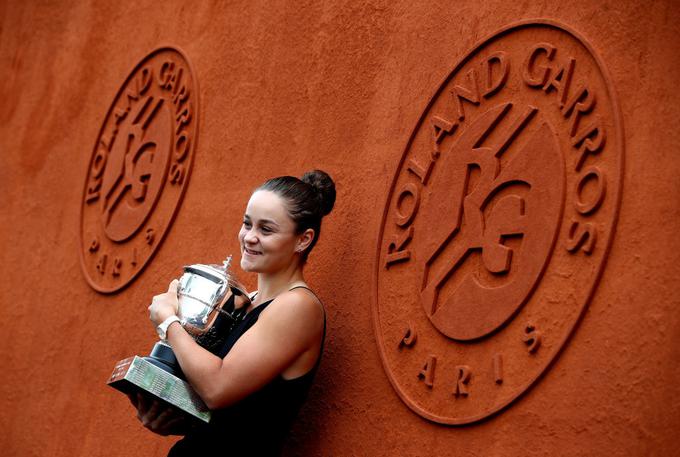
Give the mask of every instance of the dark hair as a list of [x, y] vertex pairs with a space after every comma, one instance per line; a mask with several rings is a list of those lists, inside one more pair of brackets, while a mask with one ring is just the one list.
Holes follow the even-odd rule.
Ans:
[[334, 182], [328, 174], [320, 170], [313, 170], [304, 174], [301, 179], [291, 176], [283, 176], [269, 179], [256, 190], [265, 190], [273, 192], [282, 198], [286, 203], [288, 213], [295, 223], [296, 227], [296, 233], [300, 234], [310, 228], [314, 230], [315, 235], [310, 245], [302, 254], [303, 263], [319, 239], [322, 218], [331, 212], [335, 202], [336, 194]]

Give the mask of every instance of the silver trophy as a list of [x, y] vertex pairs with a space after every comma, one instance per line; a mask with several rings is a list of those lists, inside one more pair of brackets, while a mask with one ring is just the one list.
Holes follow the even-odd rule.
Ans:
[[[243, 318], [250, 303], [249, 297], [245, 289], [229, 271], [231, 255], [220, 265], [195, 264], [184, 267], [184, 274], [180, 277], [177, 292], [179, 305], [178, 316], [181, 324], [197, 343], [214, 354], [218, 354], [232, 330]], [[164, 401], [205, 422], [210, 421], [210, 411], [186, 381], [170, 345], [164, 341], [158, 341], [148, 357], [135, 356], [119, 361], [108, 381], [109, 385], [125, 393], [143, 391]]]

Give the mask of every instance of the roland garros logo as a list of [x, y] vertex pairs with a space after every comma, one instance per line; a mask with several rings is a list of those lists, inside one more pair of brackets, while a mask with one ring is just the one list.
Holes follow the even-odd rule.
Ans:
[[99, 292], [114, 292], [125, 286], [137, 276], [153, 255], [167, 231], [178, 208], [187, 184], [197, 137], [198, 117], [198, 89], [190, 65], [182, 53], [176, 49], [166, 47], [153, 51], [138, 64], [124, 82], [109, 109], [95, 143], [86, 177], [81, 210], [81, 265], [88, 283]]
[[427, 419], [446, 424], [463, 424], [477, 421], [504, 408], [529, 388], [550, 365], [576, 326], [600, 278], [612, 237], [619, 207], [623, 161], [622, 131], [618, 106], [606, 70], [592, 48], [574, 32], [554, 22], [534, 22], [512, 25], [479, 44], [458, 64], [433, 97], [414, 130], [404, 152], [390, 192], [381, 229], [375, 277], [374, 324], [383, 365], [396, 392], [409, 407]]

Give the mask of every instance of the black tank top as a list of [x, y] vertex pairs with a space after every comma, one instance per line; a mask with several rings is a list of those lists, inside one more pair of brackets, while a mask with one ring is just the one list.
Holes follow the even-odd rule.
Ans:
[[[193, 430], [173, 446], [168, 457], [193, 456], [198, 455], [202, 452], [210, 452], [211, 457], [223, 455], [236, 456], [244, 455], [271, 456], [279, 455], [283, 441], [305, 399], [319, 365], [325, 339], [326, 327], [324, 310], [324, 326], [320, 354], [313, 368], [307, 373], [297, 378], [286, 380], [279, 375], [267, 385], [235, 404], [223, 409], [213, 411], [213, 417], [210, 424]], [[260, 314], [273, 300], [272, 299], [252, 309], [230, 334], [218, 356], [224, 358], [239, 338], [257, 322]], [[290, 289], [303, 288], [312, 291], [304, 286], [297, 286]]]

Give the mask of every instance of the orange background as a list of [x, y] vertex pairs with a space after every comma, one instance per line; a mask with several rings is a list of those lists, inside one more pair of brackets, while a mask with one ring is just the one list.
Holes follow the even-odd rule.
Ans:
[[[125, 397], [105, 385], [116, 360], [148, 352], [157, 337], [147, 318], [146, 305], [189, 262], [214, 262], [238, 248], [236, 238], [242, 210], [252, 189], [268, 177], [321, 168], [333, 175], [338, 187], [337, 207], [326, 220], [321, 241], [310, 258], [306, 274], [325, 302], [330, 320], [326, 349], [318, 379], [287, 447], [290, 455], [673, 455], [680, 418], [680, 295], [677, 291], [680, 255], [680, 186], [679, 3], [670, 0], [654, 2], [450, 2], [232, 2], [0, 2], [0, 253], [0, 320], [3, 328], [0, 343], [0, 454], [8, 456], [93, 456], [164, 455], [174, 439], [154, 436], [141, 427]], [[507, 410], [479, 424], [461, 427], [440, 426], [422, 419], [400, 401], [386, 377], [377, 351], [371, 315], [372, 278], [381, 219], [389, 188], [408, 137], [433, 94], [454, 66], [478, 41], [514, 21], [546, 17], [568, 25], [587, 38], [607, 66], [622, 109], [625, 141], [625, 165], [621, 208], [616, 233], [602, 279], [575, 334], [542, 380]], [[200, 88], [200, 123], [192, 174], [178, 215], [151, 263], [129, 287], [110, 296], [97, 293], [86, 283], [79, 263], [80, 204], [93, 145], [111, 101], [135, 64], [162, 44], [177, 46], [188, 55]], [[254, 277], [239, 275], [252, 289]]]

